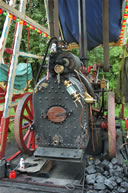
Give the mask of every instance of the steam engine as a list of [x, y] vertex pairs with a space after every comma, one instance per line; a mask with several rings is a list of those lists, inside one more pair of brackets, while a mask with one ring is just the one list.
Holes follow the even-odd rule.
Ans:
[[51, 51], [49, 58], [49, 67], [47, 71], [47, 77], [42, 78], [37, 84], [34, 90], [33, 98], [34, 118], [34, 126], [36, 134], [36, 142], [38, 146], [34, 154], [36, 156], [40, 156], [48, 158], [56, 159], [75, 160], [80, 161], [83, 159], [84, 155], [89, 143], [90, 136], [89, 113], [90, 115], [89, 104], [89, 99], [85, 96], [89, 96], [91, 101], [95, 96], [93, 90], [90, 83], [80, 71], [83, 65], [79, 58], [71, 53], [64, 51], [61, 49]]

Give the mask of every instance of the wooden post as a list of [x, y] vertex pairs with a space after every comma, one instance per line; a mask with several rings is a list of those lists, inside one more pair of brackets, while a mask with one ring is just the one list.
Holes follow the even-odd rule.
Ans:
[[[4, 52], [7, 39], [10, 27], [11, 21], [12, 19], [7, 17], [9, 16], [7, 14], [6, 19], [7, 20], [5, 20], [3, 29], [2, 34], [0, 40], [0, 65], [2, 62], [2, 60]], [[14, 7], [16, 0], [10, 0], [9, 5], [10, 6]]]
[[89, 66], [88, 65], [88, 60], [87, 45], [87, 39], [86, 24], [86, 1], [84, 0], [78, 0], [78, 13], [79, 29], [79, 37], [80, 53], [80, 58], [82, 61], [85, 67]]
[[108, 72], [109, 70], [110, 65], [109, 62], [109, 0], [103, 0], [103, 12], [102, 10], [103, 14], [103, 41], [104, 57], [104, 63], [103, 68], [105, 72]]
[[[12, 100], [13, 90], [15, 76], [17, 63], [18, 63], [18, 59], [19, 53], [20, 45], [22, 34], [23, 25], [20, 25], [18, 22], [17, 27], [15, 42], [13, 52], [11, 63], [9, 77], [7, 89], [7, 92], [5, 98], [5, 107], [4, 112], [3, 114], [4, 118], [8, 117], [8, 108], [10, 105]], [[25, 12], [26, 4], [26, 0], [20, 0], [21, 4], [20, 2], [20, 12]]]
[[[2, 120], [1, 118], [0, 129], [0, 160], [4, 157], [7, 139], [8, 130], [9, 120], [9, 108], [11, 105], [13, 93], [14, 79], [15, 79], [16, 67], [18, 60], [18, 54], [20, 46], [22, 32], [23, 26], [18, 23], [17, 26], [16, 36], [15, 41], [13, 52], [13, 56], [12, 57], [10, 70], [9, 74], [9, 78], [8, 83], [7, 90], [5, 98], [5, 105]], [[20, 12], [25, 12], [26, 4], [26, 0], [20, 0]]]
[[54, 0], [54, 37], [55, 35], [58, 39], [59, 37], [59, 13], [58, 4], [58, 0]]
[[49, 24], [50, 36], [53, 37], [54, 35], [54, 17], [53, 13], [54, 5], [53, 0], [48, 0], [48, 10]]

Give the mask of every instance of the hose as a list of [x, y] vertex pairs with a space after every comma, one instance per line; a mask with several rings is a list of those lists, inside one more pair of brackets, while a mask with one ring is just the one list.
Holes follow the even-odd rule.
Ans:
[[48, 53], [49, 48], [51, 44], [51, 43], [56, 42], [57, 46], [58, 49], [58, 39], [56, 37], [52, 37], [49, 41], [47, 47], [47, 49], [46, 49], [44, 57], [41, 65], [36, 78], [36, 85], [39, 80], [40, 75], [42, 71], [43, 67], [44, 64]]

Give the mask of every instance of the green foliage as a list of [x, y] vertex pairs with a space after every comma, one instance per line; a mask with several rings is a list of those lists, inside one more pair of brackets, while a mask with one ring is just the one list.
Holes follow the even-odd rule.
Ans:
[[[101, 78], [103, 74], [105, 75], [105, 79], [108, 80], [109, 80], [110, 85], [110, 89], [115, 91], [117, 81], [118, 73], [119, 73], [118, 68], [120, 57], [122, 52], [122, 48], [120, 47], [110, 47], [109, 52], [110, 71], [105, 73], [105, 72], [102, 71], [104, 70], [100, 70], [99, 78]], [[101, 62], [99, 63], [103, 64], [103, 49], [102, 47], [98, 47], [88, 52], [89, 64], [89, 65], [93, 65], [95, 63]]]
[[[46, 49], [48, 39], [43, 37], [35, 31], [31, 30], [24, 26], [23, 28], [22, 37], [20, 48], [20, 51], [27, 52], [27, 51], [29, 46], [29, 50], [28, 52], [34, 54], [38, 55], [43, 56]], [[31, 1], [30, 10], [30, 18], [37, 22], [38, 23], [46, 27], [47, 27], [47, 22], [45, 9], [43, 0], [33, 0]], [[14, 35], [16, 23], [17, 22], [12, 20], [8, 37], [7, 39], [6, 48], [12, 48], [13, 38], [14, 40]], [[37, 60], [32, 58], [28, 58], [28, 62], [32, 64], [33, 73], [34, 75], [33, 82], [35, 82], [35, 80], [37, 72], [38, 65], [39, 67], [42, 61], [41, 60]], [[0, 35], [1, 35], [3, 28], [4, 22], [6, 17], [2, 15], [0, 17], [0, 24], [1, 22], [0, 29]], [[4, 57], [7, 63], [9, 63], [10, 59], [10, 55], [4, 53]], [[19, 57], [18, 59], [18, 63], [22, 62], [26, 62], [26, 58], [24, 57]], [[26, 15], [29, 15], [29, 3], [27, 3], [26, 10]], [[19, 9], [19, 1], [16, 1], [16, 9]], [[29, 31], [29, 42], [28, 39], [28, 29]]]
[[100, 61], [102, 64], [103, 62], [103, 48], [102, 47], [98, 47], [93, 49], [89, 51], [88, 52], [88, 60], [89, 58], [88, 63], [89, 66], [95, 64], [93, 63], [98, 63]]
[[120, 47], [114, 47], [110, 48], [110, 63], [112, 66], [111, 71], [110, 69], [110, 73], [106, 73], [106, 79], [107, 77], [110, 82], [110, 88], [113, 90], [117, 89], [116, 88], [117, 80], [119, 72], [118, 68], [120, 57], [122, 52], [122, 48]]
[[[110, 63], [112, 67], [108, 73], [104, 73], [105, 75], [105, 79], [108, 79], [110, 82], [110, 90], [114, 90], [116, 86], [116, 82], [118, 74], [118, 68], [119, 58], [121, 54], [121, 50], [122, 51], [120, 47], [111, 47], [110, 50]], [[46, 49], [47, 43], [47, 39], [43, 37], [31, 29], [29, 32], [29, 52], [34, 54], [43, 55]], [[44, 26], [47, 26], [46, 12], [44, 7], [44, 1], [42, 0], [33, 0], [32, 2], [31, 0], [30, 13], [30, 17], [37, 22]], [[90, 51], [88, 51], [88, 57], [89, 59], [88, 64], [90, 65], [94, 65], [92, 64], [97, 63], [100, 61], [103, 65], [103, 49], [102, 47], [98, 47]], [[21, 45], [20, 50], [26, 52], [27, 52], [28, 43], [27, 45], [28, 37], [28, 28], [24, 27], [23, 29]], [[14, 20], [11, 24], [11, 28], [7, 41], [6, 47], [12, 48], [12, 41], [14, 36], [14, 32], [16, 23]], [[34, 77], [35, 80], [37, 65], [39, 66], [41, 63], [41, 61], [30, 58], [27, 60], [32, 64]], [[6, 17], [2, 16], [0, 18], [1, 25], [0, 28], [0, 32], [2, 32], [2, 28], [5, 18]], [[26, 62], [26, 58], [22, 57], [19, 57], [19, 62]], [[74, 50], [73, 53], [79, 56], [80, 54], [79, 50]], [[28, 15], [29, 9], [29, 4], [27, 4], [26, 14]], [[103, 73], [102, 69], [100, 72], [99, 78], [101, 78]], [[5, 55], [7, 62], [9, 62], [9, 56]], [[19, 4], [18, 6], [19, 1], [15, 1], [18, 2], [16, 6], [18, 10]]]

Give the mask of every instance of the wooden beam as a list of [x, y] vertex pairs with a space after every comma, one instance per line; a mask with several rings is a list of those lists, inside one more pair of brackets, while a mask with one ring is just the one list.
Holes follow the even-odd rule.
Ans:
[[[12, 102], [8, 108], [16, 107], [17, 106], [19, 101], [15, 101], [17, 102]], [[0, 107], [0, 111], [4, 111], [5, 105], [6, 104], [1, 104]]]
[[15, 9], [11, 7], [7, 4], [1, 0], [0, 1], [0, 8], [3, 10], [5, 10], [19, 18], [31, 25], [44, 32], [48, 34], [49, 36], [50, 34], [50, 33], [48, 29], [42, 26], [27, 16], [23, 13], [22, 13]]
[[18, 56], [28, 57], [37, 59], [41, 59], [42, 61], [43, 57], [44, 56], [41, 56], [29, 53], [19, 51], [21, 52], [17, 53], [20, 55]]

